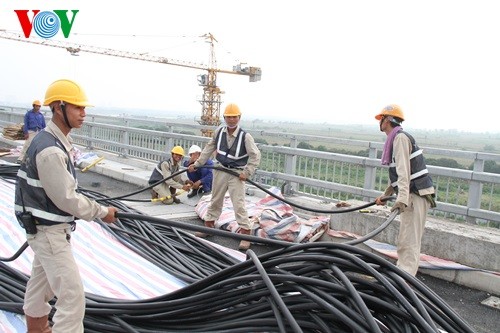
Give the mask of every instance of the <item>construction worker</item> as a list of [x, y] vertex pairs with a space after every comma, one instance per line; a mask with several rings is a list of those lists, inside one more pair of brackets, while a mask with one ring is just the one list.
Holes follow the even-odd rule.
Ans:
[[[397, 194], [396, 199], [391, 211], [399, 209], [401, 223], [397, 243], [397, 251], [398, 257], [397, 266], [415, 277], [418, 270], [422, 237], [424, 232], [427, 214], [430, 207], [435, 207], [433, 182], [428, 172], [422, 152], [411, 135], [403, 130], [401, 125], [405, 117], [399, 105], [392, 104], [387, 106], [375, 117], [379, 122], [380, 131], [385, 132], [387, 136], [382, 155], [381, 164], [389, 166], [389, 185], [382, 196]], [[376, 205], [385, 205], [379, 196], [376, 200]]]
[[44, 115], [40, 112], [41, 104], [39, 100], [34, 100], [32, 104], [32, 109], [27, 111], [24, 117], [23, 131], [24, 137], [25, 142], [16, 163], [21, 163], [32, 140], [37, 133], [45, 128], [46, 124]]
[[72, 128], [81, 128], [86, 115], [85, 108], [90, 105], [82, 88], [75, 82], [63, 79], [52, 82], [46, 91], [44, 105], [49, 106], [52, 112], [52, 117], [45, 130], [40, 132], [34, 137], [17, 174], [18, 178], [15, 191], [15, 213], [19, 222], [26, 230], [28, 243], [34, 254], [31, 275], [27, 283], [23, 307], [26, 318], [28, 332], [52, 332], [47, 318], [53, 307], [48, 303], [56, 296], [53, 333], [84, 333], [83, 322], [85, 311], [85, 294], [78, 267], [73, 255], [70, 241], [76, 218], [90, 221], [98, 218], [107, 223], [115, 223], [117, 208], [103, 206], [91, 199], [77, 192], [76, 174], [72, 157], [72, 146], [69, 135]]
[[[149, 185], [151, 185], [178, 172], [183, 158], [185, 154], [184, 149], [180, 146], [174, 146], [170, 152], [171, 156], [169, 159], [160, 161], [151, 174], [149, 181]], [[176, 193], [177, 189], [181, 189], [185, 191], [189, 191], [190, 185], [184, 183], [180, 174], [179, 174], [158, 184], [152, 188], [152, 195], [153, 199], [159, 198], [163, 198], [162, 203], [169, 205], [175, 203], [179, 204], [181, 201], [177, 198]]]
[[[203, 150], [199, 158], [192, 164], [188, 168], [188, 172], [193, 172], [197, 168], [204, 165], [213, 153], [216, 152], [216, 158], [217, 162], [216, 166], [224, 168], [237, 173], [240, 177], [236, 177], [224, 171], [214, 170], [214, 177], [212, 187], [212, 198], [205, 219], [204, 223], [206, 227], [215, 228], [215, 222], [220, 216], [222, 211], [225, 194], [229, 191], [230, 198], [233, 204], [235, 218], [240, 228], [238, 233], [250, 235], [252, 228], [252, 223], [249, 219], [245, 203], [245, 181], [254, 174], [260, 162], [261, 154], [251, 135], [240, 128], [239, 124], [241, 117], [241, 113], [239, 107], [235, 104], [227, 104], [223, 115], [226, 125], [218, 128], [214, 133], [214, 135]], [[247, 250], [250, 246], [250, 242], [242, 240], [239, 245], [239, 250]], [[197, 236], [205, 237], [208, 235], [201, 233], [197, 233]]]
[[[188, 179], [186, 182], [191, 185], [191, 192], [187, 196], [191, 198], [197, 195], [202, 195], [211, 193], [212, 188], [213, 174], [213, 170], [210, 168], [199, 168], [192, 172], [187, 172]], [[202, 151], [200, 147], [196, 145], [192, 145], [188, 152], [189, 160], [184, 161], [183, 166], [187, 167], [195, 162], [199, 157]], [[204, 166], [212, 167], [214, 163], [213, 163], [212, 159], [208, 159]]]

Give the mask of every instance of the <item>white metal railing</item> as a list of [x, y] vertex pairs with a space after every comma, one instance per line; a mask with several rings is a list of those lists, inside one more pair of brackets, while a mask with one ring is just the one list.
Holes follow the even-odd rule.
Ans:
[[[287, 195], [297, 194], [310, 196], [331, 201], [352, 199], [373, 200], [386, 188], [388, 173], [385, 166], [381, 166], [377, 156], [383, 147], [383, 143], [267, 131], [249, 130], [256, 139], [260, 137], [286, 139], [290, 142], [289, 147], [263, 144], [258, 145], [262, 153], [261, 163], [253, 180], [266, 186], [280, 186]], [[484, 162], [489, 161], [500, 162], [500, 155], [476, 152], [424, 147], [427, 154], [470, 160], [474, 166], [473, 170], [456, 169], [428, 165], [437, 193], [437, 207], [430, 212], [434, 215], [474, 224], [478, 223], [493, 227], [500, 227], [500, 175], [484, 172]], [[156, 162], [164, 158], [166, 149], [178, 145], [187, 148], [193, 144], [202, 146], [210, 139], [192, 134], [182, 134], [190, 131], [211, 128], [205, 126], [169, 121], [93, 115], [87, 115], [87, 120], [82, 128], [72, 132], [72, 137], [76, 143], [91, 149], [98, 149], [115, 153], [124, 158], [131, 157], [152, 162]], [[364, 157], [296, 148], [299, 142], [318, 142], [335, 144], [368, 149], [368, 157]], [[12, 109], [4, 110], [0, 107], [0, 126], [21, 122], [25, 110]], [[162, 125], [163, 131], [136, 128], [137, 124], [143, 124], [155, 128]]]

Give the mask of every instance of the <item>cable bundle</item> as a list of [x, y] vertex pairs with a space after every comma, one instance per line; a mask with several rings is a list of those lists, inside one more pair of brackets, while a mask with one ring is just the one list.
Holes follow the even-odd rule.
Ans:
[[[397, 268], [385, 259], [351, 245], [324, 242], [297, 244], [259, 239], [283, 247], [259, 256], [249, 249], [246, 261], [240, 262], [180, 229], [200, 230], [201, 227], [145, 216], [118, 201], [109, 201], [121, 211], [116, 227], [107, 227], [121, 242], [166, 271], [191, 284], [174, 292], [150, 299], [135, 301], [108, 298], [88, 293], [84, 323], [86, 333], [131, 332], [137, 333], [170, 332], [258, 332], [412, 333], [431, 332], [469, 333], [474, 332], [443, 300], [418, 280]], [[0, 308], [12, 312], [21, 313], [27, 277], [0, 262]], [[81, 189], [82, 193], [99, 200], [106, 200], [104, 195]], [[218, 230], [212, 230], [231, 237], [249, 237], [253, 241], [259, 240], [246, 235], [237, 235]]]
[[[467, 324], [437, 296], [418, 280], [401, 271], [388, 262], [366, 251], [347, 245], [328, 243], [296, 245], [257, 257], [252, 251], [248, 251], [248, 260], [231, 266], [175, 292], [152, 299], [137, 301], [121, 301], [87, 294], [87, 307], [85, 321], [86, 332], [240, 332], [361, 332], [365, 333], [386, 332], [473, 332]], [[22, 303], [9, 305], [9, 311], [17, 311]]]

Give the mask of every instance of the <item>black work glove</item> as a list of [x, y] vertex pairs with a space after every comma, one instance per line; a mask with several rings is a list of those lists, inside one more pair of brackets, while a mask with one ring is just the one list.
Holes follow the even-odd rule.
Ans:
[[404, 211], [407, 206], [405, 206], [407, 205], [401, 202], [396, 202], [392, 208], [391, 207], [391, 212], [392, 212], [397, 209], [399, 209], [399, 213], [405, 212]]

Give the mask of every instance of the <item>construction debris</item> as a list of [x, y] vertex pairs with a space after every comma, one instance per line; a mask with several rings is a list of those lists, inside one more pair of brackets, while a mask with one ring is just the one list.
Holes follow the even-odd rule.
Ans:
[[3, 136], [8, 139], [15, 140], [24, 140], [23, 126], [23, 122], [19, 124], [15, 124], [6, 126], [3, 129]]

